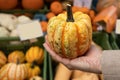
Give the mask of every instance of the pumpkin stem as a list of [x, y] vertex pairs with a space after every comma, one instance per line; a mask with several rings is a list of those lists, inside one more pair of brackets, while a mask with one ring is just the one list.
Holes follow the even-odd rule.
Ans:
[[31, 65], [31, 68], [34, 68], [36, 63], [34, 60]]
[[70, 4], [67, 4], [67, 22], [74, 22], [72, 11], [71, 6]]
[[19, 64], [20, 63], [18, 57], [17, 60], [17, 64]]
[[35, 80], [35, 78], [32, 79]]

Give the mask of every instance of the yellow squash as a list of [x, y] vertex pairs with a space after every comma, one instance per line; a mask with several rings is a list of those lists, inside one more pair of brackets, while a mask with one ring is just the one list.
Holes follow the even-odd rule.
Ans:
[[37, 46], [33, 46], [26, 52], [26, 56], [24, 57], [26, 57], [26, 61], [30, 63], [37, 62], [35, 63], [41, 64], [43, 61], [44, 56], [44, 52], [43, 49]]
[[0, 52], [0, 68], [4, 65], [6, 64], [7, 60], [6, 56], [5, 55], [1, 50]]
[[23, 52], [21, 51], [16, 51], [18, 50], [11, 52], [8, 56], [8, 62], [12, 62], [17, 63], [18, 60], [21, 64], [22, 63], [25, 61], [25, 56]]
[[26, 66], [28, 70], [28, 79], [29, 79], [34, 76], [39, 76], [39, 75], [41, 72], [40, 68], [39, 67], [39, 66], [32, 64], [34, 63], [30, 64], [32, 63], [27, 63]]

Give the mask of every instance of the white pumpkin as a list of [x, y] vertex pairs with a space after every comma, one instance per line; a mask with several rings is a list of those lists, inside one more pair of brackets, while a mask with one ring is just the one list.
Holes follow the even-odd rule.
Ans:
[[31, 21], [32, 20], [28, 17], [23, 15], [18, 17], [18, 21], [19, 23], [23, 23]]
[[5, 27], [9, 30], [11, 30], [15, 29], [18, 22], [18, 21], [17, 17], [11, 14], [0, 13], [0, 25], [4, 26]]
[[1, 26], [0, 27], [0, 37], [8, 37], [9, 35], [9, 31], [5, 28]]

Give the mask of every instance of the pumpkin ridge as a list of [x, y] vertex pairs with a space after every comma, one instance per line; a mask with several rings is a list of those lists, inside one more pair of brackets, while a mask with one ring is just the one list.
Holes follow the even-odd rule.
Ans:
[[[65, 54], [66, 56], [65, 52], [64, 39], [65, 28], [66, 26], [63, 26], [62, 36], [61, 43], [61, 47], [63, 56], [66, 57]], [[66, 23], [64, 24], [66, 25]]]
[[[57, 27], [55, 27], [55, 28], [52, 35], [53, 39], [53, 42], [51, 42], [52, 44], [51, 45], [54, 50], [55, 48], [54, 44], [55, 40], [55, 32]], [[56, 52], [55, 49], [54, 51]]]
[[[32, 57], [34, 57], [34, 55], [32, 55], [32, 57], [31, 57], [31, 53], [33, 53], [33, 50], [34, 50], [33, 47], [32, 47], [28, 50], [28, 62], [30, 62], [31, 63], [31, 61], [33, 61], [33, 58]], [[32, 52], [30, 53], [30, 52]], [[29, 58], [31, 58], [29, 59]]]
[[0, 58], [1, 59], [4, 61], [7, 60], [5, 58], [1, 57]]
[[[10, 73], [7, 75], [13, 79], [14, 77], [14, 75], [12, 74], [10, 74], [16, 72], [16, 70], [15, 70], [17, 66], [16, 64], [12, 64], [12, 69], [11, 67], [8, 73]], [[14, 68], [14, 69], [13, 70], [13, 68]]]
[[[33, 49], [37, 47], [32, 47], [31, 51], [32, 51], [29, 56], [30, 58], [30, 55], [32, 55], [31, 59], [32, 59], [31, 62], [35, 60], [33, 59], [35, 56], [34, 51], [36, 49]], [[31, 54], [31, 53], [32, 53], [33, 54]], [[33, 58], [32, 58], [32, 57], [33, 57]]]
[[79, 43], [80, 39], [79, 35], [80, 35], [78, 30], [78, 26], [75, 24], [77, 36], [78, 40], [76, 44], [77, 50], [77, 54], [79, 54], [79, 49], [80, 41]]
[[39, 48], [38, 55], [39, 56], [38, 60], [41, 59], [42, 55], [41, 53], [41, 51], [42, 53], [41, 48]]
[[8, 65], [10, 66], [9, 68], [7, 72], [7, 76], [8, 80], [10, 80], [9, 77], [8, 72], [9, 74], [10, 69], [12, 66], [9, 65], [13, 64], [12, 63]]
[[[55, 49], [54, 42], [55, 42], [54, 38], [52, 43], [53, 49]], [[55, 33], [56, 27], [55, 27], [53, 35], [53, 39], [55, 35]]]
[[[0, 72], [1, 74], [4, 70], [5, 69], [7, 68], [9, 70], [7, 67], [8, 67], [6, 64], [5, 68], [1, 69]], [[2, 79], [6, 76], [8, 75], [4, 73], [3, 76], [2, 75], [0, 79]], [[7, 70], [6, 72], [8, 72]], [[1, 72], [1, 70], [2, 70], [2, 71]], [[4, 76], [4, 74], [5, 74], [5, 75]]]
[[15, 80], [16, 80], [16, 77], [17, 67], [16, 65], [15, 71], [16, 69], [15, 74]]
[[[6, 58], [3, 52], [1, 50], [0, 53], [2, 53], [2, 56], [0, 56], [0, 60], [1, 59], [4, 61], [6, 61]], [[4, 56], [4, 57], [3, 58], [3, 56]]]
[[[88, 35], [91, 36], [93, 36], [89, 34], [91, 34], [89, 31], [89, 27], [86, 23], [86, 26], [88, 30]], [[91, 38], [87, 38], [89, 39], [89, 44], [87, 48], [89, 48], [91, 43]]]
[[[86, 53], [88, 49], [89, 48], [91, 43], [91, 39], [89, 38], [88, 37], [89, 43], [89, 45], [88, 43], [86, 50], [87, 48]], [[88, 25], [85, 24], [88, 30], [88, 35], [90, 36], [89, 28]]]
[[41, 63], [43, 56], [43, 51], [40, 47], [39, 49], [39, 54], [41, 61], [38, 59], [40, 61], [37, 63]]
[[[21, 72], [23, 71], [20, 71], [21, 75], [20, 76], [20, 80], [21, 80], [22, 74]], [[23, 69], [21, 67], [23, 66], [19, 66], [20, 70]]]
[[1, 59], [3, 60], [1, 61], [6, 61], [6, 59], [1, 57], [0, 58]]
[[4, 60], [0, 59], [0, 67], [4, 64], [6, 63], [2, 62]]
[[[23, 69], [24, 72], [22, 73], [25, 73], [26, 69], [26, 66], [24, 64]], [[25, 75], [25, 79], [28, 77], [26, 76], [27, 74], [23, 74], [23, 78]]]

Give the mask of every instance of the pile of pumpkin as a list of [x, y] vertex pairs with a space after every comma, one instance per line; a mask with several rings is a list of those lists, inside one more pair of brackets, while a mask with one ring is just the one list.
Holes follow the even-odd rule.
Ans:
[[[64, 3], [57, 1], [55, 1], [51, 3], [50, 6], [50, 13], [49, 11], [46, 15], [46, 17], [48, 20], [53, 17], [58, 15], [59, 14], [66, 12], [66, 6], [64, 6], [68, 4], [66, 3], [68, 2]], [[90, 9], [89, 9], [86, 7], [82, 7], [72, 6], [72, 12], [74, 13], [80, 11], [78, 12], [82, 12], [89, 15], [91, 19], [92, 23], [92, 27], [93, 31], [96, 31], [97, 29], [97, 25], [93, 22], [95, 17], [96, 17], [96, 14], [94, 10]]]
[[[42, 80], [42, 77], [37, 77], [41, 75], [41, 71], [42, 71], [40, 67], [40, 66], [43, 62], [44, 57], [44, 53], [43, 49], [37, 46], [33, 46], [29, 48], [26, 52], [26, 53], [25, 55], [22, 51], [16, 50], [12, 52], [8, 55], [8, 59], [6, 56], [1, 50], [0, 53], [0, 69], [1, 67], [0, 72], [0, 80], [9, 80], [7, 79], [12, 80]], [[40, 79], [35, 79], [38, 78]]]
[[21, 8], [26, 9], [31, 9], [35, 10], [43, 8], [44, 4], [44, 0], [0, 0], [0, 9], [2, 10], [6, 10], [19, 9]]

